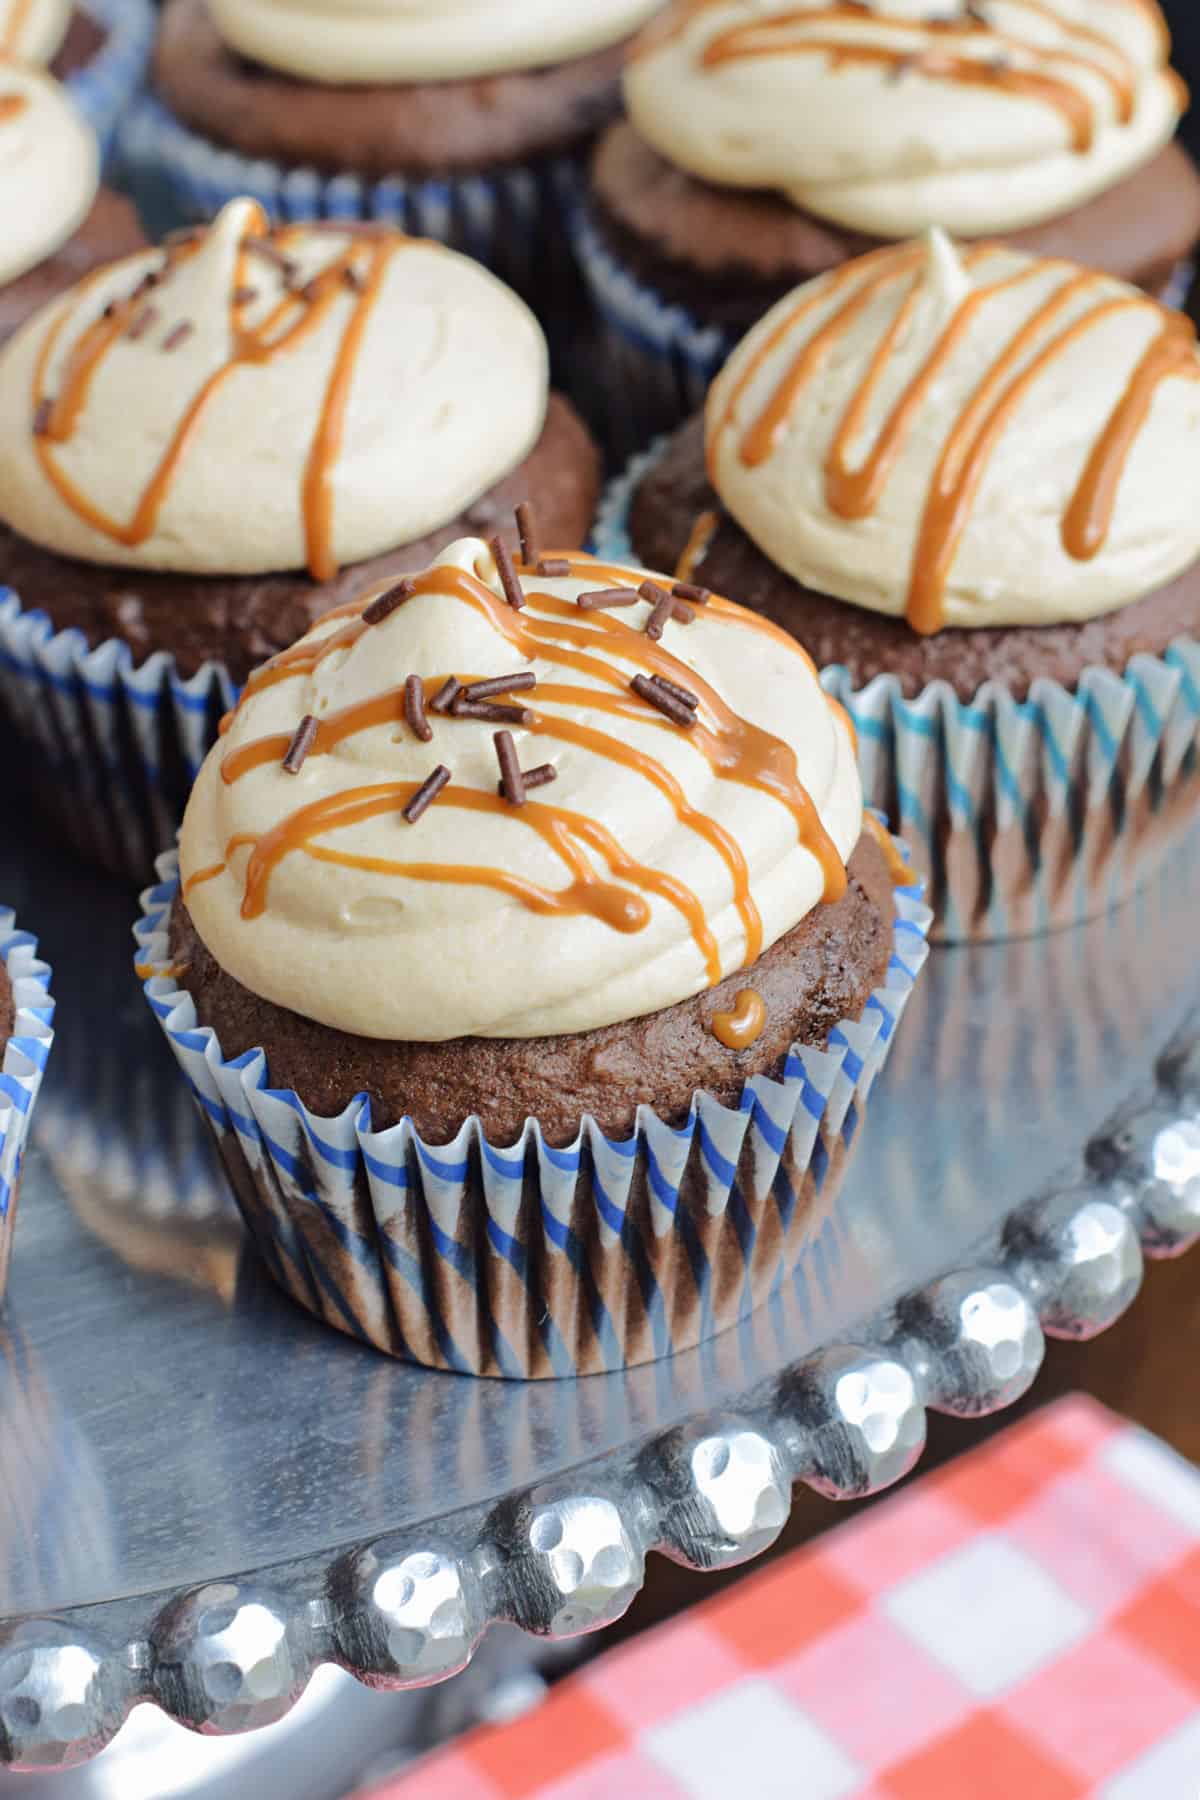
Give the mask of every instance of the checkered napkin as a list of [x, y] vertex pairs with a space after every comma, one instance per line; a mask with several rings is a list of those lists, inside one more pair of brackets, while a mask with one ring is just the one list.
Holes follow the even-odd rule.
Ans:
[[1200, 1475], [1156, 1440], [1085, 1399], [1056, 1404], [778, 1564], [594, 1662], [558, 1686], [543, 1704], [511, 1725], [477, 1731], [368, 1800], [778, 1800], [1200, 1800]]

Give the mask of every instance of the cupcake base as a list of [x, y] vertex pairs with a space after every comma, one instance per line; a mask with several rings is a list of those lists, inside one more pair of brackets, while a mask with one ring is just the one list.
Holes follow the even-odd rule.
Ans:
[[944, 941], [1012, 937], [1079, 922], [1119, 903], [1154, 872], [1200, 814], [1200, 567], [1152, 597], [1085, 626], [953, 631], [921, 639], [903, 624], [810, 592], [779, 571], [716, 504], [704, 474], [701, 435], [695, 423], [632, 463], [603, 502], [595, 534], [595, 552], [605, 560], [674, 568], [677, 550], [703, 521], [686, 574], [765, 613], [801, 639], [855, 725], [866, 798], [897, 821], [938, 918], [933, 935]]
[[744, 1080], [732, 1105], [703, 1090], [693, 1094], [684, 1119], [671, 1121], [641, 1103], [629, 1133], [609, 1134], [587, 1113], [568, 1142], [553, 1145], [534, 1117], [497, 1144], [474, 1116], [445, 1143], [429, 1144], [407, 1116], [381, 1130], [363, 1093], [335, 1117], [316, 1116], [294, 1090], [268, 1087], [275, 1072], [258, 1046], [233, 1057], [172, 972], [169, 920], [178, 889], [177, 858], [160, 862], [161, 884], [144, 895], [137, 960], [147, 994], [216, 1139], [246, 1221], [276, 1278], [308, 1311], [389, 1353], [461, 1372], [526, 1377], [585, 1374], [657, 1359], [731, 1326], [776, 1290], [797, 1261], [831, 1201], [868, 1095], [926, 953], [927, 913], [916, 889], [899, 888], [886, 970], [855, 1016], [829, 1021], [815, 1045], [791, 1044], [776, 1069]]

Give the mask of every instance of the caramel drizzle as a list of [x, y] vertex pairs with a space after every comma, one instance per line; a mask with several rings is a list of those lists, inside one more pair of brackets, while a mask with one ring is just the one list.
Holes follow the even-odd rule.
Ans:
[[677, 581], [691, 582], [696, 569], [707, 553], [719, 524], [719, 513], [714, 510], [703, 510], [695, 519], [686, 544], [677, 562], [674, 573]]
[[913, 871], [903, 858], [895, 840], [887, 829], [871, 811], [865, 811], [863, 818], [863, 832], [872, 837], [883, 855], [893, 887], [909, 886], [914, 880]]
[[[333, 512], [332, 473], [342, 442], [345, 414], [365, 331], [391, 259], [411, 241], [398, 234], [354, 241], [300, 291], [287, 291], [256, 326], [245, 323], [246, 246], [240, 250], [228, 304], [232, 351], [227, 361], [206, 378], [185, 409], [129, 520], [121, 522], [96, 505], [59, 466], [54, 447], [71, 442], [83, 419], [92, 385], [109, 353], [125, 335], [144, 298], [136, 293], [87, 326], [69, 353], [53, 400], [47, 395], [47, 373], [55, 348], [97, 275], [80, 284], [76, 306], [64, 312], [47, 334], [35, 366], [32, 401], [34, 418], [48, 406], [45, 429], [34, 434], [33, 445], [41, 467], [65, 504], [92, 529], [129, 548], [143, 544], [152, 534], [202, 418], [217, 391], [237, 368], [270, 364], [316, 330], [339, 300], [353, 300], [351, 315], [336, 354], [306, 464], [302, 492], [308, 566], [315, 581], [329, 581], [338, 571], [332, 548]], [[165, 270], [199, 252], [199, 242], [173, 247]], [[271, 235], [271, 243], [286, 244], [297, 228]], [[364, 249], [367, 258], [365, 273], [358, 258]]]
[[0, 126], [19, 116], [26, 108], [28, 104], [26, 96], [19, 94], [0, 96]]
[[[628, 673], [590, 652], [611, 648], [625, 662], [688, 684], [700, 700], [699, 717], [688, 738], [718, 775], [770, 794], [791, 810], [802, 841], [822, 866], [825, 900], [834, 901], [846, 890], [846, 871], [796, 773], [795, 755], [788, 745], [735, 714], [709, 685], [658, 643], [605, 613], [582, 616], [572, 603], [526, 588], [526, 607], [518, 613], [468, 572], [443, 565], [415, 579], [414, 594], [438, 591], [475, 608], [529, 661], [536, 657], [590, 678], [587, 687], [541, 682], [536, 696], [549, 704], [582, 705], [660, 730], [673, 730], [668, 721], [650, 717], [628, 694]], [[300, 810], [260, 839], [236, 839], [226, 849], [226, 864], [196, 872], [188, 886], [220, 874], [237, 848], [252, 845], [241, 908], [245, 917], [256, 917], [265, 905], [270, 875], [284, 856], [297, 849], [324, 861], [384, 874], [497, 887], [539, 911], [588, 912], [623, 930], [640, 930], [650, 918], [644, 899], [631, 911], [629, 892], [599, 881], [579, 846], [585, 843], [604, 857], [612, 874], [666, 899], [683, 914], [705, 961], [710, 986], [721, 980], [720, 954], [696, 894], [672, 877], [634, 862], [604, 828], [567, 809], [535, 801], [515, 810], [499, 795], [448, 786], [437, 800], [513, 818], [536, 829], [563, 861], [572, 882], [558, 896], [497, 869], [362, 859], [315, 843], [322, 833], [405, 807], [417, 785], [392, 783], [345, 792]], [[762, 950], [763, 930], [742, 848], [720, 823], [691, 807], [681, 784], [659, 760], [600, 728], [558, 715], [534, 712], [527, 728], [532, 734], [575, 745], [635, 772], [667, 798], [681, 824], [706, 840], [727, 866], [746, 940], [745, 962], [756, 961]], [[362, 635], [369, 596], [326, 615], [347, 621], [325, 638], [297, 644], [251, 675], [241, 703], [280, 681], [312, 673], [327, 656], [350, 647]], [[319, 720], [308, 758], [327, 754], [361, 731], [402, 720], [404, 689], [399, 686]], [[282, 759], [290, 742], [286, 733], [256, 739], [225, 756], [221, 772], [226, 784]], [[709, 606], [779, 639], [793, 655], [805, 655], [788, 635], [714, 597]], [[601, 580], [629, 575], [579, 555], [567, 558], [573, 572]], [[445, 678], [440, 673], [426, 684], [431, 695]]]
[[[1106, 276], [1062, 265], [1066, 278], [1017, 330], [973, 394], [944, 444], [921, 519], [909, 583], [907, 618], [914, 630], [927, 635], [943, 627], [946, 585], [992, 455], [1021, 402], [1052, 363], [1104, 320], [1123, 311], [1149, 309], [1161, 319], [1161, 329], [1135, 371], [1088, 461], [1062, 522], [1063, 548], [1076, 560], [1090, 560], [1101, 550], [1111, 529], [1121, 478], [1161, 382], [1172, 377], [1200, 379], [1193, 324], [1141, 295], [1105, 295]], [[957, 307], [926, 361], [893, 406], [870, 453], [858, 469], [849, 467], [850, 448], [861, 434], [873, 399], [920, 294], [919, 251], [907, 246], [850, 264], [791, 308], [747, 361], [709, 440], [709, 469], [715, 474], [721, 443], [751, 385], [770, 355], [817, 309], [851, 285], [850, 295], [830, 313], [794, 358], [739, 442], [739, 454], [746, 467], [758, 467], [771, 456], [802, 398], [864, 307], [893, 287], [902, 289], [896, 312], [831, 443], [825, 466], [826, 503], [837, 516], [854, 521], [874, 512], [926, 400], [984, 305], [993, 297], [1044, 272], [1048, 265], [1035, 263], [971, 291]], [[1098, 290], [1097, 302], [1062, 329], [1052, 331], [1064, 310]], [[966, 252], [963, 263], [970, 268], [996, 253], [996, 246], [981, 245]]]
[[33, 0], [13, 0], [9, 13], [7, 26], [0, 41], [0, 54], [14, 56], [17, 52], [21, 35], [32, 10]]
[[[1110, 87], [1119, 123], [1128, 124], [1135, 114], [1139, 72], [1122, 47], [1094, 28], [1065, 18], [1044, 0], [1014, 0], [1029, 12], [1057, 23], [1080, 48], [1045, 46], [973, 18], [922, 21], [898, 18], [851, 3], [788, 10], [738, 23], [715, 34], [700, 53], [700, 67], [710, 69], [735, 61], [785, 56], [826, 55], [832, 68], [855, 64], [896, 70], [916, 59], [923, 74], [963, 86], [987, 87], [1039, 102], [1056, 111], [1068, 126], [1073, 150], [1085, 153], [1094, 141], [1097, 113], [1086, 91], [1057, 75], [1044, 72], [1044, 64], [1072, 67], [1102, 80]], [[694, 20], [723, 0], [694, 0], [670, 11], [639, 39], [634, 56], [646, 55], [681, 37]], [[859, 38], [793, 36], [813, 26], [848, 24], [861, 27], [872, 22], [914, 32], [917, 42], [904, 48], [869, 43]], [[987, 38], [1005, 55], [1024, 52], [1040, 66], [1033, 69], [1016, 67], [1011, 60], [987, 61], [945, 49], [948, 42], [978, 43]], [[1165, 59], [1170, 40], [1158, 7], [1128, 0], [1159, 23]]]
[[761, 995], [753, 989], [744, 989], [737, 992], [733, 1010], [714, 1013], [710, 1028], [714, 1037], [727, 1049], [738, 1051], [748, 1048], [761, 1036], [766, 1024], [767, 1010]]

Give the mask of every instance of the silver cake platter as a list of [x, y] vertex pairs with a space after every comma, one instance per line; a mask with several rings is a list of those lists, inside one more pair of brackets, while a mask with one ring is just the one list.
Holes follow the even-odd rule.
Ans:
[[797, 1481], [837, 1498], [863, 1497], [903, 1477], [921, 1458], [927, 1409], [971, 1417], [1012, 1404], [1035, 1381], [1047, 1335], [1087, 1338], [1117, 1319], [1140, 1289], [1145, 1257], [1178, 1254], [1200, 1236], [1200, 842], [1178, 855], [1136, 901], [1084, 928], [1034, 941], [934, 950], [868, 1111], [849, 1173], [792, 1282], [739, 1328], [693, 1353], [620, 1375], [528, 1384], [472, 1380], [394, 1363], [321, 1327], [279, 1295], [245, 1244], [202, 1129], [129, 967], [134, 897], [38, 845], [24, 820], [0, 818], [0, 896], [39, 937], [54, 970], [58, 1035], [26, 1165], [9, 1298], [0, 1326], [0, 1760], [19, 1769], [65, 1767], [98, 1753], [145, 1699], [193, 1729], [217, 1735], [260, 1728], [288, 1713], [322, 1663], [383, 1689], [430, 1685], [463, 1669], [488, 1626], [504, 1620], [546, 1638], [569, 1638], [615, 1621], [638, 1592], [650, 1550], [703, 1570], [759, 1555], [782, 1531]]

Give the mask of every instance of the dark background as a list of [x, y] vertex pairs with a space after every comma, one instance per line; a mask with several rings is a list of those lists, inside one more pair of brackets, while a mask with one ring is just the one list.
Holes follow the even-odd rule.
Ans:
[[1200, 7], [1195, 0], [1163, 0], [1164, 10], [1169, 19], [1175, 41], [1174, 62], [1192, 86], [1195, 99], [1192, 113], [1184, 123], [1183, 134], [1193, 149], [1200, 154]]

